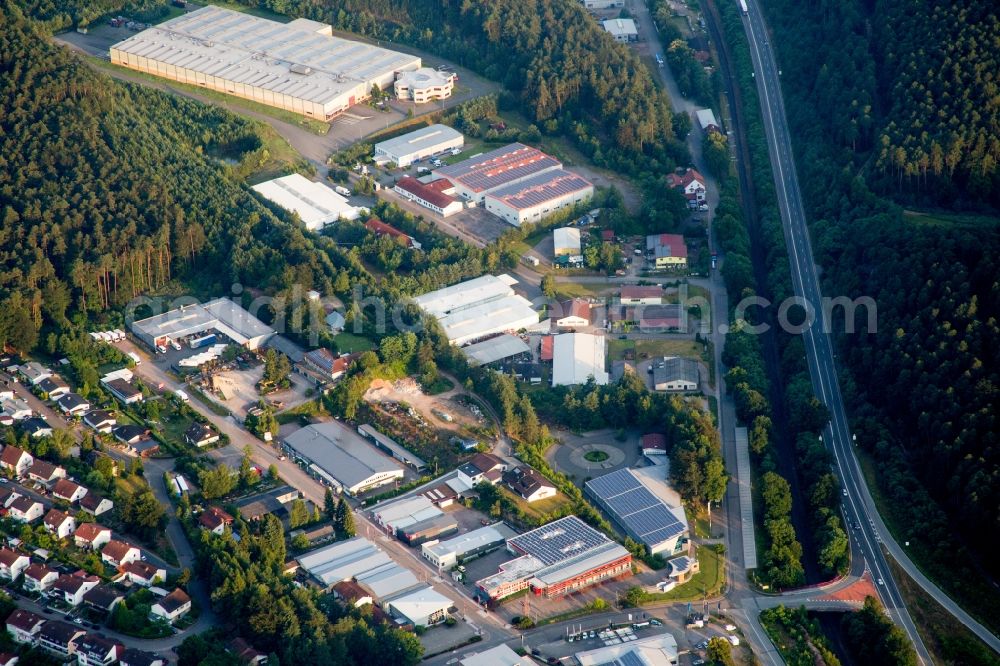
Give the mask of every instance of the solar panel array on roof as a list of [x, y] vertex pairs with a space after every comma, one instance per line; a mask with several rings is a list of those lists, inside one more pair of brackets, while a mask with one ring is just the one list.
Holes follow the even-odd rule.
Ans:
[[519, 143], [515, 143], [510, 145], [458, 163], [438, 169], [434, 172], [452, 181], [460, 183], [470, 190], [477, 192], [490, 191], [534, 174], [561, 167], [561, 163], [554, 158], [538, 150]]
[[595, 496], [613, 517], [629, 534], [654, 550], [658, 544], [683, 534], [686, 529], [684, 525], [665, 504], [640, 482], [627, 467], [588, 481], [585, 485], [588, 492]]
[[580, 176], [561, 169], [553, 169], [516, 183], [499, 188], [491, 192], [488, 196], [501, 201], [505, 204], [514, 208], [521, 209], [531, 208], [575, 192], [591, 188], [592, 184]]
[[545, 565], [551, 565], [565, 560], [585, 551], [610, 541], [607, 536], [591, 527], [575, 516], [568, 516], [508, 540], [508, 545], [518, 552], [536, 557]]

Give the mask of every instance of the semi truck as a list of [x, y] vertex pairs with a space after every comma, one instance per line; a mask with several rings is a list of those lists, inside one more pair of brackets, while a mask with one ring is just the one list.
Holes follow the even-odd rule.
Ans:
[[217, 336], [213, 332], [200, 337], [192, 338], [188, 343], [189, 349], [196, 349], [210, 345], [217, 341]]
[[748, 14], [748, 10], [747, 1], [745, 0], [739, 0], [740, 7], [743, 14], [746, 15]]

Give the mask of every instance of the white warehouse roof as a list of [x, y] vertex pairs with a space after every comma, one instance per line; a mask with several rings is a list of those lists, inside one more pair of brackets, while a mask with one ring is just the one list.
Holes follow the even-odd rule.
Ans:
[[[431, 544], [424, 544], [423, 549], [431, 552], [440, 557], [453, 553], [462, 558], [466, 553], [475, 551], [480, 548], [486, 547], [494, 543], [502, 542], [514, 535], [501, 523], [485, 526], [447, 540]], [[503, 533], [500, 528], [504, 529]]]
[[355, 220], [365, 209], [350, 205], [346, 199], [324, 184], [310, 180], [299, 174], [293, 174], [261, 183], [251, 188], [270, 201], [287, 210], [297, 213], [308, 230], [315, 231], [339, 219]]
[[633, 19], [625, 18], [617, 18], [603, 21], [603, 26], [605, 30], [617, 38], [622, 36], [626, 37], [630, 36], [637, 35], [637, 30], [636, 25]]
[[554, 253], [557, 257], [562, 254], [580, 254], [581, 246], [581, 236], [579, 228], [567, 227], [553, 229], [554, 249]]
[[717, 122], [712, 109], [700, 109], [696, 111], [696, 116], [702, 129], [706, 129], [710, 126], [714, 126], [718, 127], [718, 122]]
[[605, 339], [603, 335], [597, 335], [581, 333], [571, 333], [553, 336], [553, 365], [552, 386], [585, 384], [592, 375], [598, 385], [608, 384], [609, 377], [605, 369]]
[[327, 587], [339, 582], [349, 580], [357, 576], [391, 563], [391, 558], [364, 537], [356, 537], [330, 545], [298, 557], [299, 565]]
[[318, 466], [351, 493], [367, 487], [387, 482], [392, 478], [402, 479], [404, 475], [403, 468], [392, 459], [383, 454], [353, 431], [334, 421], [309, 425], [299, 429], [284, 438], [284, 444], [297, 455]]
[[460, 147], [464, 145], [464, 138], [462, 134], [453, 128], [440, 124], [434, 124], [397, 137], [374, 144], [374, 155], [385, 155], [390, 157], [398, 163], [404, 162], [408, 164], [424, 155], [431, 155], [453, 147]]
[[454, 605], [451, 599], [441, 594], [431, 587], [427, 586], [384, 600], [384, 605], [392, 610], [395, 614], [403, 616], [415, 625], [427, 625], [429, 617], [441, 611], [445, 611]]
[[575, 654], [577, 661], [583, 666], [606, 666], [610, 665], [647, 666], [667, 666], [677, 663], [678, 652], [675, 638], [669, 632], [640, 639], [630, 642], [614, 644], [601, 648], [579, 652]]
[[373, 515], [380, 524], [395, 531], [425, 520], [443, 515], [442, 511], [429, 499], [423, 495], [416, 495], [377, 508], [373, 511]]
[[486, 365], [490, 363], [530, 352], [529, 346], [517, 336], [506, 334], [470, 345], [462, 349], [470, 363], [474, 365]]
[[132, 323], [132, 330], [139, 337], [152, 346], [165, 337], [176, 339], [189, 335], [215, 329], [226, 335], [238, 344], [244, 345], [255, 340], [262, 341], [276, 332], [245, 310], [236, 303], [226, 298], [218, 298], [203, 304], [194, 303]]
[[194, 71], [213, 77], [326, 106], [346, 95], [367, 96], [373, 83], [390, 84], [396, 72], [418, 69], [422, 63], [419, 57], [333, 36], [330, 27], [313, 21], [300, 19], [284, 24], [210, 4], [145, 30], [111, 47], [112, 61], [123, 54], [133, 60], [140, 58]]
[[501, 644], [495, 647], [485, 650], [464, 658], [459, 662], [461, 666], [534, 666], [538, 663], [529, 656], [520, 656], [512, 649], [505, 644]]
[[528, 300], [515, 294], [511, 286], [517, 281], [506, 275], [498, 276], [486, 275], [425, 294], [414, 299], [415, 303], [426, 313], [437, 317], [444, 333], [453, 344], [460, 345], [494, 334], [515, 331], [537, 324], [538, 314]]

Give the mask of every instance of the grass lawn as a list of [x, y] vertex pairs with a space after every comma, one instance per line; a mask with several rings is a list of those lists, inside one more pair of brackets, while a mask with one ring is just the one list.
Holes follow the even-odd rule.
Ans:
[[91, 56], [84, 56], [93, 65], [106, 70], [126, 73], [131, 77], [162, 85], [167, 85], [177, 90], [198, 95], [209, 100], [226, 103], [252, 111], [270, 116], [282, 121], [302, 127], [317, 135], [326, 135], [330, 128], [329, 123], [307, 118], [295, 113], [242, 98], [198, 86], [191, 85], [163, 78], [110, 63], [106, 60]]
[[623, 359], [627, 350], [635, 350], [635, 360], [667, 356], [678, 356], [702, 360], [702, 345], [692, 340], [674, 340], [670, 339], [654, 340], [631, 340], [609, 339], [608, 344], [608, 355], [611, 361]]
[[[567, 299], [572, 298], [586, 298], [600, 295], [602, 291], [606, 291], [606, 287], [590, 285], [586, 285], [572, 282], [556, 282], [555, 287], [556, 293], [559, 298]], [[563, 275], [566, 271], [559, 271], [555, 275]]]
[[644, 603], [651, 603], [667, 601], [682, 601], [699, 600], [705, 597], [713, 597], [721, 593], [725, 580], [725, 572], [723, 566], [723, 557], [710, 546], [702, 546], [697, 549], [697, 557], [700, 563], [700, 571], [696, 574], [686, 583], [664, 593], [649, 593]]
[[369, 338], [346, 332], [342, 332], [333, 337], [339, 351], [344, 352], [359, 352], [371, 350], [376, 346]]
[[501, 492], [521, 509], [529, 520], [536, 522], [540, 521], [544, 517], [550, 515], [557, 510], [569, 502], [568, 498], [564, 495], [560, 493], [553, 497], [529, 503], [524, 499], [505, 488], [501, 487]]

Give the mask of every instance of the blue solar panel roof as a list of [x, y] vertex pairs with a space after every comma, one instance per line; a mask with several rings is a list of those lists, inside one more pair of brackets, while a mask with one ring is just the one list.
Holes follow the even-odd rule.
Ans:
[[675, 516], [668, 506], [641, 483], [629, 469], [625, 468], [594, 479], [585, 484], [588, 491], [600, 500], [615, 520], [629, 533], [646, 545], [651, 547], [682, 534], [685, 530], [684, 524]]

